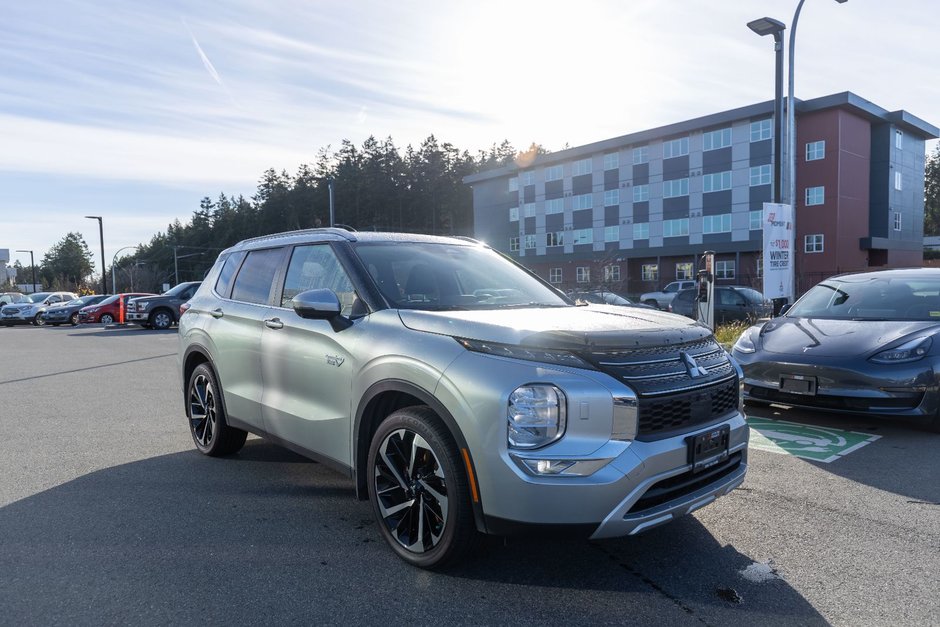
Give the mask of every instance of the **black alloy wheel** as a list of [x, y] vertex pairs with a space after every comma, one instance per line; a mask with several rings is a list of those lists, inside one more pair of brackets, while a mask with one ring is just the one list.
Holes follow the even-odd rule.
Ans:
[[370, 498], [383, 535], [397, 554], [411, 564], [424, 568], [436, 568], [457, 560], [467, 552], [475, 542], [477, 534], [474, 523], [467, 478], [453, 438], [434, 413], [428, 407], [410, 407], [395, 412], [379, 426], [371, 445], [368, 464], [368, 482]]
[[198, 451], [210, 456], [222, 456], [234, 453], [241, 449], [247, 437], [247, 432], [230, 427], [226, 424], [224, 411], [215, 376], [211, 368], [206, 364], [201, 364], [192, 372], [187, 389], [187, 409], [191, 434]]

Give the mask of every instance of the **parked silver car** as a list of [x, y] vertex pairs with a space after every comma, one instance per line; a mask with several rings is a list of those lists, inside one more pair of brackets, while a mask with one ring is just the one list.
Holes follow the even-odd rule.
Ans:
[[480, 532], [505, 534], [536, 525], [574, 529], [594, 539], [636, 534], [702, 507], [742, 484], [747, 467], [748, 428], [740, 409], [739, 368], [705, 328], [690, 320], [651, 309], [602, 305], [580, 308], [552, 287], [483, 244], [462, 239], [317, 229], [246, 240], [222, 253], [179, 321], [179, 362], [185, 406], [195, 447], [209, 456], [237, 453], [251, 431], [351, 475], [360, 498], [370, 498], [381, 533], [398, 555], [412, 564], [433, 569], [467, 554]]
[[42, 314], [49, 306], [70, 301], [77, 298], [76, 294], [69, 292], [38, 292], [27, 295], [25, 301], [4, 305], [0, 310], [0, 325], [11, 326], [18, 324], [31, 324], [39, 326], [43, 324]]

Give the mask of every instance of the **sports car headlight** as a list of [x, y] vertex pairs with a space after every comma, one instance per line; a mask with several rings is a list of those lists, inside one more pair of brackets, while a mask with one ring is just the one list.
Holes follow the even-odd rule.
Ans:
[[748, 354], [756, 352], [756, 346], [751, 336], [752, 329], [748, 327], [740, 336], [733, 346], [731, 351], [737, 351], [741, 353]]
[[566, 425], [566, 401], [564, 393], [555, 386], [543, 384], [529, 384], [518, 388], [510, 395], [508, 406], [508, 440], [510, 447], [518, 449], [531, 449], [543, 446], [556, 440], [563, 435]]
[[882, 351], [869, 358], [870, 361], [881, 364], [904, 363], [916, 361], [924, 357], [928, 352], [932, 344], [932, 340], [930, 336], [916, 338], [896, 347]]

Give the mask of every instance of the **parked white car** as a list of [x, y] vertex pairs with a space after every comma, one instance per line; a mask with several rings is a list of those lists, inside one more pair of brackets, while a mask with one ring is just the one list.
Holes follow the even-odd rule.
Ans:
[[43, 324], [42, 313], [51, 305], [67, 302], [77, 298], [76, 294], [69, 292], [39, 292], [27, 295], [25, 302], [4, 305], [0, 311], [0, 324], [7, 326], [12, 326], [16, 324], [33, 324], [38, 326]]
[[695, 287], [696, 283], [694, 280], [682, 280], [672, 282], [666, 285], [662, 291], [645, 293], [641, 295], [639, 302], [650, 305], [655, 306], [661, 309], [666, 309], [679, 291]]

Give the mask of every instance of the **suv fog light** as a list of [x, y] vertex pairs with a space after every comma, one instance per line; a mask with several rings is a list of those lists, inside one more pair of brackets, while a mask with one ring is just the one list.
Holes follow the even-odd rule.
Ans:
[[585, 460], [555, 459], [538, 459], [526, 458], [515, 455], [510, 456], [530, 474], [541, 476], [588, 476], [596, 472], [608, 464], [612, 460], [608, 458]]
[[566, 400], [563, 392], [555, 386], [534, 384], [519, 387], [509, 396], [508, 413], [508, 440], [511, 447], [521, 449], [529, 449], [543, 446], [556, 440], [563, 435], [566, 425]]

